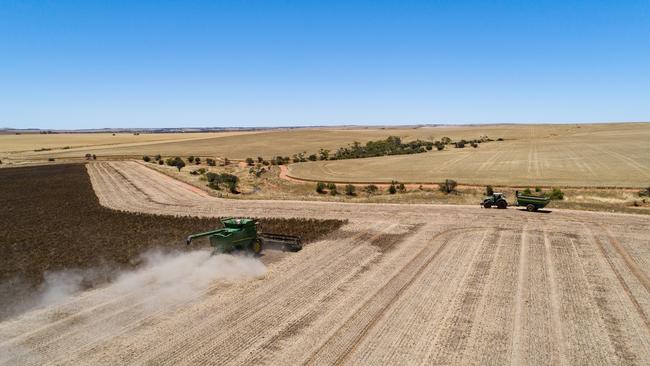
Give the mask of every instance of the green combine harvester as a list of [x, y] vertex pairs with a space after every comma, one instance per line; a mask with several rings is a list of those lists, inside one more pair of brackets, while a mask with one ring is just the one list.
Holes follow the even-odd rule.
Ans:
[[188, 246], [194, 239], [208, 237], [211, 245], [214, 249], [214, 253], [228, 253], [239, 250], [252, 252], [257, 255], [261, 253], [264, 247], [268, 244], [278, 244], [282, 246], [284, 250], [295, 252], [302, 249], [301, 239], [297, 236], [259, 232], [260, 223], [256, 219], [238, 218], [228, 218], [220, 220], [224, 227], [207, 232], [195, 234], [188, 236], [186, 242]]

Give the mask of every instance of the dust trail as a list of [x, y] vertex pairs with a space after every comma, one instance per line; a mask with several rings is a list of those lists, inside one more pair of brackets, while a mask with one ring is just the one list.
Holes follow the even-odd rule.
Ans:
[[[79, 291], [84, 280], [83, 273], [74, 271], [57, 272], [49, 275], [42, 292], [38, 294], [40, 308], [0, 322], [0, 334], [4, 333], [6, 337], [0, 336], [0, 365], [9, 364], [39, 363], [43, 359], [64, 363], [66, 354], [62, 360], [53, 359], [51, 342], [78, 344], [76, 350], [81, 352], [92, 346], [119, 336], [146, 319], [175, 309], [182, 304], [190, 304], [201, 297], [215, 281], [230, 282], [262, 277], [266, 272], [266, 267], [258, 258], [248, 255], [212, 255], [207, 249], [188, 252], [148, 252], [140, 257], [141, 263], [138, 269], [116, 273], [115, 280], [106, 286], [87, 292]], [[114, 312], [114, 308], [106, 302], [119, 304], [123, 311]], [[53, 315], [72, 311], [67, 318], [60, 319]], [[35, 336], [44, 338], [40, 343], [30, 342], [30, 338]], [[84, 313], [86, 308], [94, 309], [91, 315]], [[27, 331], [15, 331], [14, 326]]]
[[[75, 297], [85, 289], [96, 287], [92, 284], [100, 277], [105, 278], [101, 283], [107, 282], [105, 277], [109, 275], [109, 284], [100, 289], [104, 294], [108, 293], [114, 298], [140, 292], [147, 297], [140, 300], [155, 307], [187, 301], [196, 296], [214, 281], [219, 280], [230, 281], [240, 279], [260, 277], [265, 274], [266, 268], [260, 260], [252, 256], [240, 255], [211, 255], [211, 251], [199, 250], [190, 252], [169, 252], [153, 251], [147, 252], [139, 257], [140, 267], [134, 270], [119, 270], [115, 268], [109, 269], [69, 270], [46, 273], [44, 282], [39, 288], [24, 299], [20, 304], [14, 305], [14, 313], [23, 313], [37, 309], [44, 310], [75, 301]], [[5, 285], [19, 285], [18, 280]]]

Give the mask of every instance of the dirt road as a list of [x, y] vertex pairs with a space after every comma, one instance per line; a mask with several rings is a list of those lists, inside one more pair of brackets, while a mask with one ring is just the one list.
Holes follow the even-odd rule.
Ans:
[[134, 162], [93, 163], [87, 167], [100, 202], [107, 207], [131, 211], [186, 215], [348, 218], [350, 222], [329, 239], [307, 245], [304, 250], [268, 264], [264, 276], [238, 281], [215, 281], [188, 297], [166, 304], [157, 304], [157, 283], [145, 284], [129, 291], [116, 292], [113, 286], [87, 292], [59, 306], [33, 312], [0, 324], [0, 362], [27, 364], [122, 364], [126, 363], [173, 364], [510, 364], [650, 364], [650, 252], [647, 216], [567, 211], [534, 214], [512, 209], [504, 211], [458, 206], [422, 205], [352, 204], [313, 202], [220, 200]]

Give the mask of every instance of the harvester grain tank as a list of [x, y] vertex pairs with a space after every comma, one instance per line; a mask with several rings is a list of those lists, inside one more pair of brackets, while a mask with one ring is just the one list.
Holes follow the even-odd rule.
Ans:
[[210, 231], [191, 235], [187, 237], [186, 243], [189, 245], [193, 239], [204, 237], [208, 237], [211, 245], [214, 249], [214, 253], [229, 253], [236, 250], [242, 250], [249, 251], [255, 254], [260, 254], [263, 248], [267, 244], [274, 243], [281, 244], [285, 250], [292, 251], [298, 251], [302, 249], [301, 239], [297, 236], [260, 232], [259, 228], [260, 224], [257, 220], [244, 218], [229, 218], [220, 220], [224, 227]]

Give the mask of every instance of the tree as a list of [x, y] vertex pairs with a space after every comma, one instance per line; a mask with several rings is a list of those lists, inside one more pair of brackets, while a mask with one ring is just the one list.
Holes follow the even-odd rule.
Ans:
[[195, 157], [193, 156], [189, 156], [188, 159], [189, 162], [192, 163], [194, 162]]
[[319, 160], [318, 159], [318, 158], [316, 154], [312, 154], [308, 156], [308, 160], [313, 161]]
[[319, 151], [319, 160], [328, 160], [329, 156], [330, 150], [321, 148]]
[[264, 160], [263, 157], [259, 156], [258, 155], [257, 160], [259, 163], [263, 163]]
[[354, 185], [350, 184], [348, 184], [347, 186], [346, 184], [345, 191], [346, 195], [351, 196], [355, 196], [356, 194], [356, 189]]
[[388, 193], [389, 192], [390, 194], [394, 194], [398, 191], [397, 190], [394, 184], [391, 184], [389, 187]]
[[363, 188], [363, 191], [369, 195], [370, 195], [374, 194], [378, 192], [378, 188], [376, 185], [372, 184], [368, 185]]
[[406, 189], [404, 184], [403, 183], [399, 183], [397, 187], [398, 191], [402, 193], [406, 192]]
[[207, 165], [210, 166], [216, 166], [216, 162], [215, 159], [209, 158], [207, 158], [206, 161]]
[[230, 164], [230, 160], [226, 157], [224, 157], [224, 166], [228, 166]]
[[185, 167], [186, 164], [185, 163], [182, 159], [179, 158], [176, 162], [176, 164], [175, 165], [179, 172], [180, 172], [183, 167]]
[[158, 154], [156, 155], [155, 156], [155, 160], [157, 161], [161, 160], [161, 156], [162, 155]]
[[456, 191], [457, 182], [453, 180], [447, 178], [444, 182], [439, 184], [439, 189], [443, 192], [447, 194], [448, 194], [452, 193]]
[[337, 188], [336, 184], [332, 183], [328, 183], [328, 188], [330, 195], [334, 196], [338, 194]]
[[85, 158], [86, 160], [90, 160], [92, 159], [92, 155], [90, 153], [86, 153], [88, 154], [85, 154]]
[[255, 161], [254, 160], [253, 158], [249, 157], [247, 158], [245, 159], [247, 160], [245, 160], [248, 166], [253, 166]]
[[164, 165], [164, 164], [163, 160], [159, 160], [158, 163], [160, 165]]
[[[143, 161], [147, 162], [151, 162], [149, 161], [151, 160], [149, 156], [146, 155], [142, 157]], [[86, 154], [89, 155], [91, 154]], [[88, 155], [87, 158], [89, 157]]]
[[525, 189], [521, 192], [525, 195], [532, 195], [532, 193], [530, 189], [531, 188], [527, 188]]
[[447, 144], [451, 143], [451, 138], [447, 137], [442, 137], [441, 139], [441, 143], [446, 145]]
[[491, 185], [487, 185], [489, 186], [486, 186], [486, 196], [492, 196], [494, 193], [493, 187]]
[[324, 189], [325, 191], [326, 186], [324, 182], [317, 182], [316, 187], [316, 192], [320, 194], [321, 194], [325, 193]]
[[95, 161], [97, 157], [94, 153], [92, 156], [93, 161], [94, 159]]
[[201, 161], [200, 157], [195, 157], [195, 164], [199, 165], [201, 162]]

